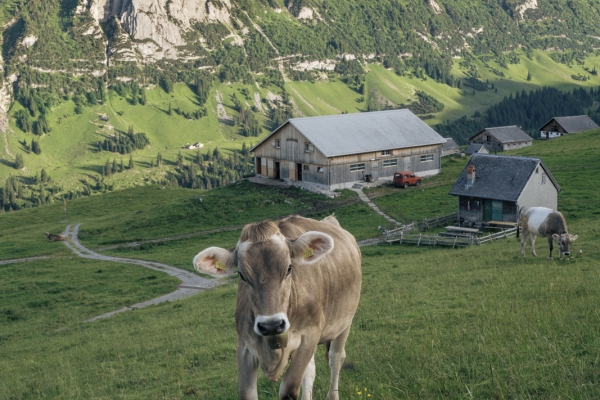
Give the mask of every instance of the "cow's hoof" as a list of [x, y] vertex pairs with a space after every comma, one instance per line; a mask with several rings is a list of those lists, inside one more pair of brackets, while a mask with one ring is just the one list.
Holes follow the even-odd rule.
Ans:
[[548, 257], [549, 260], [553, 260], [553, 257]]

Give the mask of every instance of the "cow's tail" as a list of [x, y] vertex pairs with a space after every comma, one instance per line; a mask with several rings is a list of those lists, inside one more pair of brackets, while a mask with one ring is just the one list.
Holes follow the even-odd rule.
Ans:
[[519, 238], [520, 230], [520, 215], [517, 222], [517, 225], [516, 238]]

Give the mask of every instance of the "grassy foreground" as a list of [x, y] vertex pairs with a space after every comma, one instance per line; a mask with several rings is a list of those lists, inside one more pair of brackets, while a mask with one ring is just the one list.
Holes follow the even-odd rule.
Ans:
[[[539, 258], [519, 257], [519, 244], [514, 238], [479, 247], [456, 250], [449, 249], [383, 246], [363, 248], [363, 288], [361, 302], [346, 349], [352, 367], [341, 372], [340, 397], [346, 399], [451, 398], [564, 398], [591, 399], [600, 397], [600, 290], [600, 232], [597, 208], [600, 198], [598, 189], [600, 132], [591, 132], [544, 142], [518, 152], [542, 157], [564, 189], [558, 199], [572, 232], [579, 235], [574, 250], [583, 249], [583, 258], [547, 261], [543, 240], [538, 240]], [[12, 246], [1, 249], [3, 255], [13, 247], [23, 255], [52, 255], [57, 259], [0, 266], [4, 279], [0, 295], [0, 398], [15, 399], [61, 398], [130, 399], [237, 399], [234, 313], [237, 281], [188, 299], [125, 313], [94, 323], [80, 322], [97, 309], [118, 308], [125, 296], [135, 296], [137, 282], [155, 282], [158, 291], [160, 276], [131, 266], [130, 279], [104, 265], [93, 266], [57, 247], [29, 237], [39, 231], [60, 227], [60, 216], [53, 223], [51, 214], [61, 210], [55, 205], [0, 216], [2, 231], [16, 234]], [[235, 186], [208, 192], [139, 188], [112, 195], [72, 201], [70, 218], [86, 221], [82, 228], [83, 243], [89, 247], [187, 233], [218, 226], [231, 227], [269, 214], [316, 210], [311, 196], [242, 186], [236, 199], [223, 193], [235, 194]], [[190, 256], [208, 245], [232, 246], [238, 231], [233, 230], [171, 242], [141, 250], [110, 250], [123, 255], [152, 259], [183, 266]], [[454, 198], [443, 198], [443, 185], [451, 185], [451, 170], [461, 171], [462, 164], [458, 162], [417, 190], [397, 191], [374, 200], [395, 196], [398, 209], [453, 208]], [[359, 237], [367, 237], [380, 222], [359, 204], [338, 202], [340, 221]], [[314, 398], [325, 398], [328, 385], [328, 368], [319, 348]], [[278, 385], [259, 378], [259, 396], [265, 399], [277, 399]], [[212, 216], [189, 211], [212, 198], [223, 212]], [[48, 293], [54, 287], [70, 287], [80, 295], [57, 300], [61, 294]], [[96, 270], [106, 270], [104, 285], [94, 284]], [[194, 217], [207, 222], [200, 230], [194, 223]], [[231, 211], [247, 203], [248, 213]], [[205, 195], [201, 204], [195, 200], [198, 195]], [[275, 204], [264, 205], [266, 197]]]

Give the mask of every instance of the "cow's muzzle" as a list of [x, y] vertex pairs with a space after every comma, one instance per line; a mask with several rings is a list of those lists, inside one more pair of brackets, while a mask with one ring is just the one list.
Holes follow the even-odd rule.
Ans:
[[289, 327], [289, 322], [286, 315], [283, 313], [279, 313], [269, 316], [263, 316], [259, 315], [256, 319], [254, 329], [256, 333], [262, 336], [269, 336], [278, 335], [286, 332]]
[[570, 256], [570, 252], [564, 252], [563, 254], [566, 256]]

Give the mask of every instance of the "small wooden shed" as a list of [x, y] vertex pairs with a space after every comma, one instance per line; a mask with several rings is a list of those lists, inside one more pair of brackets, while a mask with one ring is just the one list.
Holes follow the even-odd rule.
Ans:
[[456, 154], [460, 152], [460, 148], [454, 139], [450, 137], [447, 138], [443, 138], [447, 140], [445, 141], [447, 142], [442, 145], [442, 152], [441, 157], [447, 156], [452, 154]]
[[301, 118], [294, 118], [287, 121], [251, 149], [255, 157], [256, 175], [295, 183], [301, 182], [327, 190], [347, 188], [360, 181], [364, 182], [365, 176], [369, 175], [374, 179], [387, 177], [391, 178], [397, 170], [410, 170], [422, 176], [437, 174], [441, 168], [441, 147], [446, 140], [408, 109], [384, 111]]
[[540, 158], [483, 154], [474, 154], [461, 173], [449, 193], [458, 197], [458, 219], [467, 225], [471, 225], [489, 221], [510, 222], [517, 222], [520, 207], [533, 206], [540, 206], [557, 210], [557, 196], [561, 189], [547, 167]]

